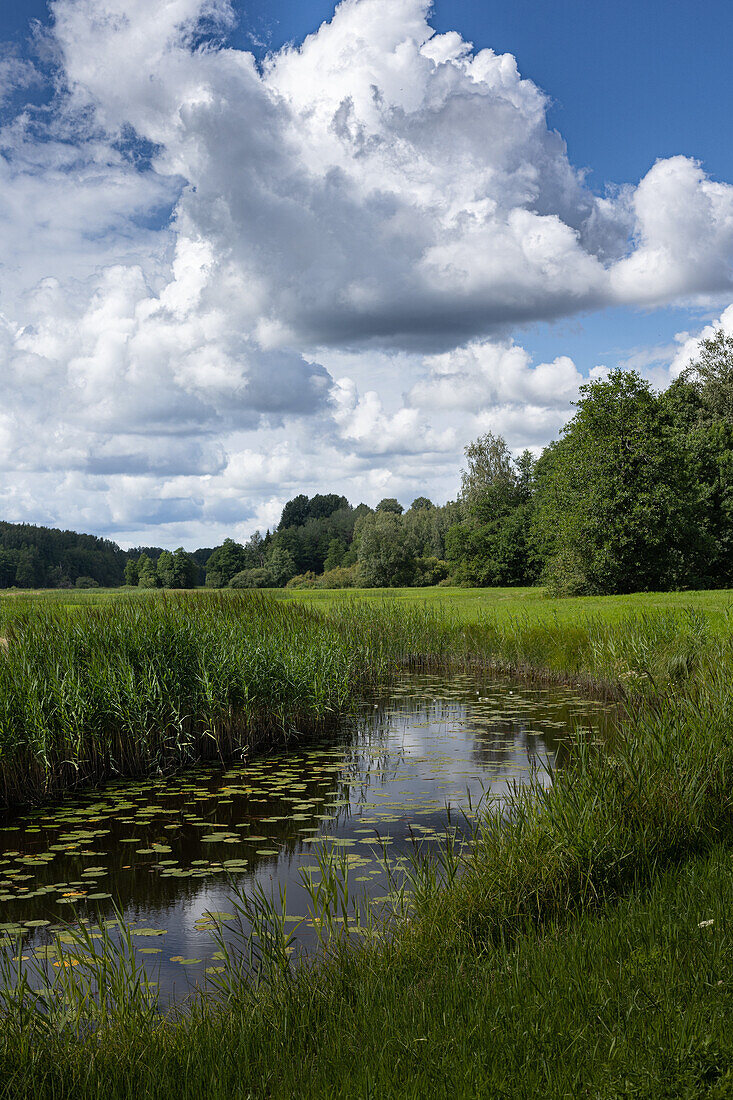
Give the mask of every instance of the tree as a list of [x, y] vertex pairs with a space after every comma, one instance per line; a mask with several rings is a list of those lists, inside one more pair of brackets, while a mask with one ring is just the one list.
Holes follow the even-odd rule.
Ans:
[[303, 494], [299, 494], [285, 504], [277, 530], [281, 531], [291, 527], [295, 527], [302, 526], [309, 517], [309, 499], [307, 495]]
[[412, 584], [416, 566], [415, 557], [407, 545], [401, 516], [390, 510], [382, 510], [363, 518], [358, 524], [358, 563], [361, 578], [366, 587], [403, 587]]
[[324, 561], [324, 572], [329, 571], [341, 565], [348, 549], [346, 542], [343, 539], [335, 538], [330, 540], [326, 557]]
[[384, 498], [376, 505], [376, 512], [381, 513], [393, 513], [400, 516], [404, 510], [402, 505], [394, 498]]
[[18, 562], [16, 570], [15, 583], [19, 588], [36, 588], [42, 583], [42, 573], [40, 555], [38, 547], [25, 545], [21, 548], [18, 558]]
[[167, 550], [163, 550], [158, 559], [156, 567], [156, 573], [158, 584], [163, 587], [170, 588], [176, 587], [175, 582], [174, 561], [172, 553]]
[[124, 580], [126, 585], [131, 586], [137, 586], [139, 579], [138, 563], [136, 559], [128, 558], [124, 571]]
[[461, 498], [464, 504], [478, 520], [496, 518], [497, 510], [504, 512], [518, 503], [518, 478], [510, 451], [503, 437], [488, 432], [467, 446], [464, 451], [468, 466], [462, 471], [461, 488]]
[[446, 536], [446, 556], [452, 564], [455, 579], [462, 584], [481, 586], [508, 586], [533, 583], [537, 576], [531, 558], [529, 543], [531, 521], [534, 460], [527, 450], [516, 463], [503, 437], [488, 432], [464, 448], [468, 466], [462, 472], [461, 498], [464, 512], [461, 522], [451, 527]]
[[226, 538], [221, 546], [215, 549], [209, 558], [206, 566], [207, 576], [207, 586], [211, 586], [209, 582], [209, 577], [215, 575], [221, 580], [221, 585], [225, 587], [236, 573], [248, 567], [249, 561], [244, 547], [230, 538]]
[[682, 372], [681, 379], [694, 387], [700, 396], [702, 405], [709, 418], [733, 423], [733, 335], [728, 334], [722, 329], [718, 329], [712, 337], [704, 339], [700, 342], [697, 358], [691, 361]]
[[436, 507], [428, 497], [420, 496], [413, 500], [410, 506], [410, 511], [416, 511], [426, 509], [433, 509]]
[[196, 587], [198, 579], [198, 566], [191, 556], [187, 554], [183, 548], [179, 547], [174, 551], [172, 572], [173, 578], [173, 583], [172, 587], [179, 589], [188, 589]]
[[156, 566], [146, 554], [142, 554], [138, 560], [138, 586], [142, 588], [154, 588], [158, 587], [158, 580]]
[[556, 592], [609, 593], [667, 589], [685, 584], [690, 574], [690, 549], [695, 547], [699, 533], [695, 497], [680, 437], [651, 388], [636, 372], [613, 371], [607, 380], [594, 381], [582, 387], [576, 413], [563, 430], [562, 437], [537, 464], [537, 541], [547, 558], [544, 574]]
[[275, 548], [272, 552], [267, 560], [265, 567], [271, 578], [271, 583], [277, 587], [284, 587], [291, 578], [296, 574], [296, 570], [292, 555], [286, 549]]

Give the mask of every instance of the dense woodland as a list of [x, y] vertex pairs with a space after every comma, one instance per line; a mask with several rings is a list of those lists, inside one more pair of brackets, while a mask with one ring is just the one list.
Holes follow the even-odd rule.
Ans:
[[141, 546], [125, 552], [108, 539], [22, 524], [0, 523], [0, 588], [120, 586], [183, 588], [197, 587], [397, 587], [454, 584], [481, 586], [546, 585], [556, 594], [595, 594], [668, 589], [733, 587], [733, 338], [720, 331], [701, 343], [698, 356], [666, 390], [658, 393], [635, 372], [618, 370], [583, 387], [574, 416], [537, 459], [528, 450], [514, 459], [504, 439], [489, 432], [468, 446], [458, 501], [438, 506], [425, 497], [417, 497], [406, 511], [396, 499], [386, 498], [373, 509], [335, 494], [299, 495], [287, 502], [275, 531], [256, 532], [244, 545], [227, 538], [221, 546], [189, 552]]

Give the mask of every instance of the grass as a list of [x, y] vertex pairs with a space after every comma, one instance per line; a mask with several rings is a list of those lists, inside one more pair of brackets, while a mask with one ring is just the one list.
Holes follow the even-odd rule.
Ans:
[[325, 608], [344, 597], [344, 592], [366, 601], [393, 601], [397, 604], [413, 606], [417, 604], [454, 615], [466, 621], [475, 621], [488, 614], [496, 623], [518, 617], [554, 620], [566, 625], [591, 617], [611, 624], [638, 614], [695, 611], [701, 613], [713, 624], [723, 621], [733, 607], [733, 593], [729, 590], [690, 591], [656, 593], [641, 593], [619, 596], [596, 596], [565, 598], [552, 598], [540, 587], [518, 588], [467, 588], [438, 586], [429, 588], [326, 590], [272, 590], [275, 596], [312, 606]]
[[556, 615], [480, 616], [471, 622], [459, 611], [423, 602], [341, 596], [320, 607], [258, 593], [200, 592], [62, 603], [40, 599], [0, 603], [0, 631], [5, 642], [0, 662], [0, 806], [45, 800], [69, 788], [102, 781], [105, 777], [169, 772], [200, 760], [224, 759], [251, 751], [260, 742], [310, 734], [346, 710], [358, 696], [385, 682], [397, 667], [442, 667], [451, 663], [480, 664], [574, 682], [618, 695], [656, 689], [660, 683], [693, 677], [701, 663], [727, 645], [732, 621], [726, 612], [713, 621], [695, 609], [656, 610], [615, 619], [589, 615], [569, 624]]
[[[473, 844], [459, 859], [447, 849], [438, 864], [415, 862], [408, 920], [369, 941], [335, 938], [316, 968], [285, 968], [276, 919], [263, 900], [261, 931], [270, 978], [265, 984], [241, 982], [235, 959], [226, 1006], [200, 1005], [178, 1020], [161, 1021], [122, 992], [100, 1020], [79, 975], [66, 998], [90, 1013], [55, 1017], [10, 997], [0, 1043], [0, 1097], [77, 1097], [527, 1097], [725, 1097], [733, 1092], [733, 920], [733, 739], [733, 643], [724, 594], [711, 613], [681, 604], [631, 613], [627, 602], [617, 615], [594, 612], [569, 622], [542, 601], [545, 612], [473, 616], [415, 599], [331, 598], [316, 608], [292, 599], [241, 605], [228, 596], [214, 606], [195, 600], [144, 612], [157, 626], [146, 645], [170, 638], [174, 657], [181, 638], [214, 640], [217, 625], [244, 618], [254, 639], [257, 621], [280, 626], [268, 655], [292, 644], [321, 645], [349, 691], [367, 690], [371, 675], [385, 678], [395, 666], [479, 661], [607, 685], [624, 699], [623, 728], [609, 753], [577, 742], [573, 766], [559, 773], [551, 787], [516, 788], [510, 807], [485, 815]], [[78, 629], [83, 639], [98, 615], [107, 631], [109, 613], [91, 609], [49, 617], [47, 626], [59, 630], [53, 653]], [[8, 621], [9, 651], [31, 653], [25, 641], [36, 638], [32, 670], [40, 663], [43, 632], [32, 634], [34, 615]], [[117, 654], [132, 611], [124, 604], [124, 616], [99, 666]], [[284, 663], [267, 683], [289, 705], [296, 696], [282, 687]], [[321, 903], [327, 912], [339, 903], [338, 871]], [[183, 634], [159, 632], [166, 615]], [[233, 633], [217, 652], [222, 658], [240, 633]]]
[[249, 750], [260, 740], [306, 735], [344, 709], [355, 691], [368, 689], [378, 668], [371, 669], [333, 641], [333, 633], [321, 616], [306, 608], [287, 607], [259, 594], [233, 599], [206, 593], [151, 600], [121, 597], [106, 605], [80, 605], [69, 615], [66, 608], [41, 601], [20, 607], [16, 604], [1, 627], [6, 643], [0, 662], [0, 798], [6, 805], [44, 799], [71, 786], [97, 782], [110, 775], [137, 775], [182, 767], [200, 759], [224, 758]]

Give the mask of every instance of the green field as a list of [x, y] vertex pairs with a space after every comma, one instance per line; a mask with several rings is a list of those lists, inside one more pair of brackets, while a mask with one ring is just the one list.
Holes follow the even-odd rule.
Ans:
[[271, 590], [273, 594], [319, 606], [327, 606], [335, 600], [351, 597], [373, 600], [393, 600], [398, 603], [419, 604], [452, 612], [467, 620], [489, 615], [494, 618], [527, 617], [556, 619], [560, 622], [573, 622], [586, 617], [599, 617], [611, 623], [630, 614], [691, 609], [702, 612], [715, 621], [722, 619], [733, 609], [733, 590], [692, 591], [657, 593], [638, 593], [620, 596], [594, 596], [567, 598], [547, 597], [543, 588], [466, 588], [437, 586], [430, 588], [319, 590]]
[[[317, 967], [290, 973], [274, 913], [261, 910], [266, 947], [260, 982], [243, 982], [233, 959], [225, 964], [226, 1006], [196, 1008], [179, 1019], [159, 1020], [114, 952], [88, 967], [106, 975], [110, 995], [102, 1010], [96, 1006], [85, 967], [60, 972], [54, 1011], [40, 1009], [6, 969], [0, 1047], [0, 1097], [324, 1097], [727, 1097], [733, 1090], [733, 1042], [731, 1035], [733, 940], [733, 741], [733, 639], [729, 591], [549, 601], [539, 590], [437, 590], [198, 595], [165, 597], [97, 591], [0, 600], [8, 646], [0, 670], [0, 705], [6, 709], [0, 765], [11, 778], [29, 771], [43, 783], [45, 763], [90, 745], [94, 761], [123, 702], [128, 724], [115, 743], [130, 746], [131, 767], [155, 764], [176, 714], [231, 715], [232, 691], [257, 686], [257, 712], [333, 714], [399, 668], [476, 663], [567, 679], [616, 693], [623, 717], [611, 751], [577, 742], [572, 766], [558, 772], [553, 785], [518, 788], [509, 812], [486, 811], [470, 848], [462, 855], [438, 849], [433, 862], [416, 862], [407, 899], [394, 898], [408, 915], [365, 941], [338, 935]], [[339, 867], [322, 899], [324, 915], [337, 911]], [[205, 693], [190, 686], [221, 667], [228, 671]], [[147, 696], [135, 671], [150, 671]], [[20, 722], [10, 705], [27, 707]]]
[[[436, 586], [428, 588], [348, 589], [331, 590], [311, 589], [277, 589], [263, 590], [276, 598], [295, 601], [323, 608], [343, 599], [386, 600], [400, 604], [421, 605], [453, 613], [468, 621], [489, 615], [493, 618], [529, 617], [555, 619], [560, 622], [573, 622], [586, 617], [599, 617], [608, 622], [617, 621], [630, 614], [658, 611], [680, 611], [691, 609], [702, 612], [713, 621], [720, 621], [733, 610], [733, 589], [646, 593], [617, 596], [594, 596], [563, 598], [551, 598], [542, 587], [514, 588], [469, 588]], [[122, 595], [145, 600], [160, 598], [161, 592], [155, 589], [100, 589], [19, 590], [0, 592], [0, 605], [42, 600], [64, 605], [103, 604]], [[235, 595], [228, 590], [222, 590], [223, 595]]]

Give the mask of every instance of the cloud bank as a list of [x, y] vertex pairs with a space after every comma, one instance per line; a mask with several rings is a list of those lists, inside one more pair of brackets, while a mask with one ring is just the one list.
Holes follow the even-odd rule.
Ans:
[[[733, 186], [708, 179], [698, 163], [681, 155], [655, 163], [638, 184], [594, 195], [546, 119], [548, 99], [507, 54], [475, 49], [457, 33], [434, 34], [424, 0], [345, 0], [316, 34], [257, 63], [253, 55], [225, 44], [234, 14], [225, 0], [55, 0], [44, 44], [45, 78], [54, 89], [49, 104], [10, 111], [0, 132], [0, 356], [5, 398], [0, 415], [1, 506], [5, 516], [84, 526], [136, 542], [151, 525], [164, 543], [208, 541], [276, 519], [281, 504], [294, 491], [339, 488], [351, 497], [455, 492], [461, 446], [481, 429], [505, 430], [513, 446], [542, 445], [561, 425], [584, 378], [567, 355], [538, 365], [510, 337], [516, 325], [558, 319], [609, 306], [654, 307], [672, 303], [725, 304], [733, 292]], [[38, 65], [10, 57], [0, 63], [0, 101], [11, 102], [40, 78]]]

